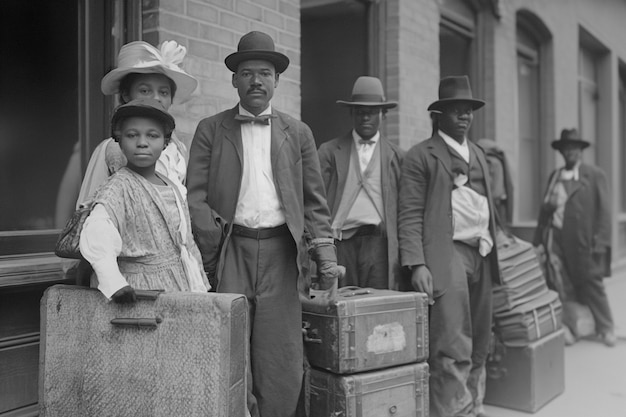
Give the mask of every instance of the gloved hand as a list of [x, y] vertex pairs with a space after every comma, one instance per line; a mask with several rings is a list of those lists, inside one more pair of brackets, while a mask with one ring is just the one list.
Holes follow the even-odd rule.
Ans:
[[129, 285], [124, 287], [123, 287], [114, 293], [111, 297], [112, 301], [116, 303], [123, 304], [130, 304], [135, 303], [137, 299], [136, 294], [133, 288]]
[[432, 276], [429, 269], [424, 265], [420, 265], [413, 268], [412, 273], [411, 282], [413, 287], [416, 291], [426, 293], [428, 297], [429, 306], [434, 304], [433, 291], [433, 281]]
[[335, 298], [338, 285], [338, 280], [345, 275], [345, 267], [337, 265], [336, 256], [336, 248], [332, 239], [314, 239], [311, 243], [310, 253], [317, 266], [317, 274], [319, 282], [319, 289], [327, 291], [326, 298], [333, 299]]

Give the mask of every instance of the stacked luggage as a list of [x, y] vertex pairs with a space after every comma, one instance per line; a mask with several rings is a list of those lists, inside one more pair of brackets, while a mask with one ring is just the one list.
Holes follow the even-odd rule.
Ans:
[[564, 333], [561, 329], [563, 309], [557, 293], [548, 289], [540, 263], [532, 245], [514, 236], [507, 236], [500, 234], [497, 240], [499, 263], [502, 285], [493, 287], [494, 334], [493, 348], [487, 367], [487, 375], [485, 403], [530, 412], [534, 412], [564, 391]]
[[246, 413], [245, 395], [246, 391], [247, 301], [243, 295], [229, 294], [137, 291], [138, 301], [132, 305], [122, 305], [109, 302], [99, 291], [78, 286], [58, 285], [47, 289], [41, 303], [40, 398], [40, 416], [45, 417], [100, 417], [105, 416], [130, 417], [187, 416], [244, 417]]
[[429, 408], [428, 377], [428, 307], [426, 295], [421, 293], [350, 287], [345, 287], [339, 290], [336, 301], [324, 304], [315, 301], [320, 292], [311, 290], [311, 300], [303, 300], [303, 320], [306, 331], [305, 344], [308, 360], [312, 367], [309, 376], [309, 403], [310, 417], [325, 417], [337, 415], [348, 417], [378, 417], [388, 415], [396, 417], [427, 417]]

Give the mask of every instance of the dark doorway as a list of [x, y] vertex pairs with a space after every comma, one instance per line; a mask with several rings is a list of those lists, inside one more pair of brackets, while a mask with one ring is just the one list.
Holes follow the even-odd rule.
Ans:
[[351, 129], [351, 122], [347, 108], [337, 105], [336, 100], [341, 99], [345, 100], [350, 98], [353, 83], [359, 75], [368, 75], [368, 36], [367, 7], [362, 1], [342, 1], [302, 0], [301, 31], [302, 118], [312, 129], [318, 146], [324, 142], [342, 134]]

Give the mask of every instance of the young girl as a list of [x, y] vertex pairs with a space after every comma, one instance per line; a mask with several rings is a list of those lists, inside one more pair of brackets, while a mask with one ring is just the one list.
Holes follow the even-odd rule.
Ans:
[[125, 167], [121, 168], [105, 182], [95, 195], [94, 208], [84, 224], [80, 239], [80, 250], [85, 259], [90, 262], [96, 274], [98, 290], [117, 303], [135, 302], [135, 289], [162, 289], [168, 291], [183, 291], [206, 292], [210, 287], [202, 266], [200, 254], [192, 236], [188, 209], [185, 201], [174, 183], [156, 170], [156, 164], [162, 152], [167, 146], [175, 126], [174, 120], [161, 103], [153, 99], [137, 99], [118, 107], [111, 120], [112, 134], [127, 162]]
[[[198, 81], [179, 67], [186, 54], [186, 48], [173, 41], [164, 41], [159, 49], [143, 41], [134, 41], [122, 46], [118, 55], [118, 66], [105, 75], [101, 82], [101, 89], [104, 95], [119, 94], [119, 100], [123, 104], [135, 99], [152, 98], [160, 102], [167, 111], [173, 103], [181, 103], [188, 99], [197, 86]], [[84, 175], [76, 205], [89, 200], [105, 179], [126, 164], [124, 156], [113, 139], [109, 138], [100, 143], [93, 152]], [[188, 154], [187, 146], [173, 135], [157, 162], [156, 170], [167, 177], [178, 186], [181, 193], [186, 198], [185, 182]]]

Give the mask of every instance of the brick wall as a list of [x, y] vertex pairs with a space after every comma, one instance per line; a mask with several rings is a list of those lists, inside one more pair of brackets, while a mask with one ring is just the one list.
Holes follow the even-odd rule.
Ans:
[[280, 78], [272, 103], [276, 108], [300, 118], [300, 15], [299, 0], [143, 0], [144, 24], [144, 39], [156, 44], [166, 40], [174, 40], [187, 47], [188, 52], [182, 68], [199, 79], [199, 87], [188, 102], [173, 106], [171, 110], [177, 121], [177, 132], [182, 140], [189, 144], [198, 122], [203, 118], [234, 106], [238, 101], [237, 91], [231, 85], [231, 73], [224, 64], [225, 57], [236, 50], [240, 37], [251, 30], [258, 30], [268, 33], [275, 41], [277, 50], [287, 55], [292, 63]]
[[387, 63], [387, 82], [388, 96], [399, 101], [398, 111], [390, 114], [388, 126], [390, 136], [397, 136], [400, 147], [406, 149], [431, 135], [431, 126], [427, 106], [436, 99], [439, 79], [439, 41], [438, 37], [439, 13], [437, 1], [427, 0], [387, 0], [387, 45], [386, 49]]

